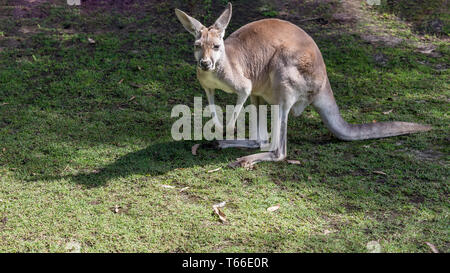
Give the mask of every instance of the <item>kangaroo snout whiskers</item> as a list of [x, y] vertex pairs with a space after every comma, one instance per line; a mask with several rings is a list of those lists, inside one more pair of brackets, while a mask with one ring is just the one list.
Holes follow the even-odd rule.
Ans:
[[[237, 94], [237, 101], [232, 114], [232, 118], [226, 127], [233, 128], [246, 100], [250, 97], [252, 104], [256, 106], [265, 103], [279, 106], [275, 120], [276, 125], [272, 130], [272, 144], [269, 151], [238, 158], [237, 164], [247, 166], [263, 161], [279, 161], [286, 158], [287, 150], [287, 128], [288, 114], [292, 111], [295, 116], [299, 116], [308, 105], [312, 104], [330, 131], [338, 138], [344, 140], [357, 140], [388, 137], [430, 130], [431, 126], [405, 122], [381, 122], [365, 124], [349, 124], [342, 118], [334, 97], [327, 75], [325, 63], [318, 47], [311, 37], [299, 27], [289, 22], [277, 19], [266, 19], [253, 22], [243, 26], [223, 40], [232, 12], [232, 6], [229, 2], [225, 10], [211, 27], [205, 27], [196, 19], [179, 10], [175, 10], [176, 15], [186, 30], [194, 36], [194, 55], [198, 63], [197, 77], [207, 96], [209, 105], [214, 105], [215, 89]], [[267, 125], [257, 123], [257, 140], [221, 141], [220, 148], [234, 147], [256, 148], [268, 139]], [[217, 127], [222, 128], [214, 108], [212, 106], [212, 116]]]

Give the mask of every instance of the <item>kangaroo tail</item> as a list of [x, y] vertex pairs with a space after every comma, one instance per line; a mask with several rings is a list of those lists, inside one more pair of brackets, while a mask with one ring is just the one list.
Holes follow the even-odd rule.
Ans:
[[315, 96], [312, 103], [313, 105], [320, 115], [323, 121], [332, 133], [339, 139], [348, 141], [355, 140], [359, 140], [388, 137], [413, 133], [432, 130], [431, 126], [416, 123], [402, 122], [381, 122], [362, 124], [348, 124], [341, 116], [328, 80], [322, 90]]

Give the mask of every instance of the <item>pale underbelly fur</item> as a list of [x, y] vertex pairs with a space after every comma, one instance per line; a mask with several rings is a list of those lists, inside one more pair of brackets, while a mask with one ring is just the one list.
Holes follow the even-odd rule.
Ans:
[[[280, 103], [280, 99], [287, 99], [292, 101], [292, 98], [295, 102], [292, 107], [291, 111], [294, 116], [300, 115], [308, 104], [308, 99], [307, 84], [303, 81], [300, 85], [297, 81], [297, 88], [286, 91], [288, 93], [282, 94], [278, 94], [279, 91], [271, 90], [275, 88], [273, 88], [273, 82], [270, 78], [264, 83], [256, 86], [251, 90], [251, 95], [261, 97], [267, 103], [272, 105]], [[232, 87], [220, 80], [212, 73], [206, 73], [198, 77], [201, 84], [204, 88], [213, 89], [213, 90], [218, 89], [230, 94], [237, 93]]]

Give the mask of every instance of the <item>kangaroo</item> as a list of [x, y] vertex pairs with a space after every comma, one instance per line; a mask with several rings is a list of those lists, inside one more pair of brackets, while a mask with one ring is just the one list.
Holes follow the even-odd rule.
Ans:
[[[249, 96], [255, 106], [266, 103], [279, 106], [276, 131], [272, 130], [272, 145], [269, 151], [238, 158], [234, 164], [246, 167], [262, 161], [280, 161], [285, 159], [287, 154], [287, 127], [288, 115], [290, 111], [295, 117], [299, 116], [308, 105], [312, 104], [329, 130], [339, 139], [347, 141], [381, 138], [431, 130], [431, 126], [405, 122], [380, 122], [365, 124], [350, 124], [342, 119], [327, 76], [326, 67], [320, 51], [313, 39], [304, 30], [289, 22], [277, 19], [264, 19], [244, 25], [224, 40], [225, 31], [230, 21], [232, 13], [232, 6], [229, 2], [225, 10], [211, 27], [206, 27], [179, 9], [175, 9], [176, 16], [187, 31], [195, 37], [194, 53], [197, 64], [197, 77], [206, 94], [215, 124], [220, 127], [214, 105], [215, 89], [237, 94], [237, 101], [231, 120], [226, 126], [227, 130], [234, 130], [234, 125], [243, 105]], [[219, 148], [238, 147], [258, 148], [267, 138], [267, 132], [258, 128], [258, 140], [219, 140]], [[259, 128], [266, 127], [258, 124]]]

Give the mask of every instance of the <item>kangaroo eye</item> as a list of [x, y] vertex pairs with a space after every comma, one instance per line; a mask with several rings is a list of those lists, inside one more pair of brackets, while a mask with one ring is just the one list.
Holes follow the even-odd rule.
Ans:
[[218, 49], [220, 48], [220, 45], [214, 45], [213, 48], [217, 50]]
[[196, 44], [193, 46], [197, 49], [200, 49], [201, 47], [201, 45], [200, 44]]

